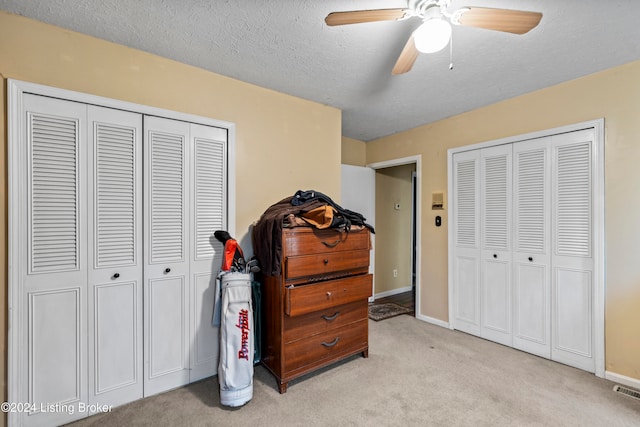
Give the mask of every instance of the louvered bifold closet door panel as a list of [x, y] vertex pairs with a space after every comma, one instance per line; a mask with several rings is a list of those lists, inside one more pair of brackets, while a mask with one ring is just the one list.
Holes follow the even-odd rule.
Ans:
[[590, 129], [555, 136], [552, 141], [554, 160], [553, 204], [555, 208], [553, 215], [553, 263], [551, 300], [552, 310], [552, 359], [595, 373], [595, 360], [593, 352], [593, 301], [594, 297], [593, 226], [593, 151], [594, 131]]
[[29, 114], [29, 129], [31, 136], [31, 152], [30, 201], [31, 205], [30, 220], [30, 273], [45, 273], [57, 271], [79, 269], [80, 246], [79, 219], [80, 214], [79, 185], [79, 164], [80, 124], [79, 119], [40, 114]]
[[219, 347], [218, 328], [214, 328], [211, 323], [214, 303], [216, 274], [221, 265], [223, 248], [221, 243], [212, 236], [215, 230], [228, 230], [227, 203], [227, 130], [218, 128], [192, 124], [190, 128], [192, 155], [191, 180], [192, 184], [191, 211], [192, 234], [190, 267], [192, 288], [191, 299], [191, 326], [190, 381], [195, 381], [213, 375], [217, 372]]
[[144, 116], [145, 145], [144, 162], [145, 167], [144, 196], [144, 240], [145, 244], [144, 285], [144, 391], [145, 397], [189, 383], [189, 354], [190, 350], [189, 325], [190, 278], [188, 257], [189, 239], [189, 213], [188, 196], [190, 191], [188, 178], [189, 168], [190, 132], [188, 123], [174, 120]]
[[482, 190], [483, 220], [483, 231], [482, 235], [483, 243], [483, 249], [494, 249], [498, 251], [510, 251], [510, 243], [511, 209], [511, 146], [508, 145], [482, 150], [483, 182]]
[[118, 110], [88, 106], [89, 137], [88, 141], [89, 159], [89, 181], [93, 190], [89, 210], [89, 244], [92, 266], [89, 271], [89, 303], [88, 310], [89, 342], [89, 398], [92, 405], [119, 405], [143, 397], [142, 352], [142, 185], [142, 115]]
[[[35, 412], [27, 416], [24, 412], [18, 415], [23, 425], [62, 424], [84, 416], [79, 410], [79, 403], [87, 403], [86, 326], [87, 272], [86, 241], [87, 233], [85, 216], [87, 201], [85, 145], [86, 129], [86, 107], [81, 104], [33, 95], [24, 95], [20, 118], [23, 137], [19, 148], [22, 164], [12, 166], [11, 174], [25, 185], [21, 190], [20, 214], [16, 226], [20, 228], [19, 235], [24, 237], [18, 269], [21, 279], [19, 287], [19, 353], [23, 362], [20, 366], [18, 396], [12, 396], [15, 402], [32, 403]], [[71, 409], [52, 414], [48, 408], [57, 404], [64, 404]]]
[[[114, 265], [131, 265], [137, 263], [137, 247], [140, 243], [136, 236], [139, 226], [137, 215], [138, 204], [136, 198], [140, 192], [138, 188], [137, 163], [139, 159], [137, 148], [140, 137], [141, 125], [129, 127], [123, 125], [98, 122], [97, 118], [93, 123], [95, 155], [95, 210], [96, 222], [95, 233], [96, 267], [106, 267]], [[133, 117], [141, 121], [141, 116], [134, 113]], [[110, 114], [116, 111], [105, 110]]]
[[453, 320], [455, 328], [475, 335], [480, 335], [480, 265], [481, 261], [480, 240], [480, 156], [479, 149], [467, 152], [457, 153], [453, 156], [453, 173], [455, 197], [453, 212], [454, 221], [453, 228], [454, 243], [453, 276], [454, 297], [453, 306]]
[[502, 145], [481, 150], [481, 239], [482, 243], [481, 274], [481, 337], [507, 345], [512, 345], [511, 311], [512, 307], [511, 276], [512, 268], [511, 260], [512, 194], [512, 145]]
[[555, 203], [556, 208], [554, 241], [555, 245], [555, 255], [585, 258], [591, 258], [591, 230], [592, 226], [591, 207], [592, 203], [591, 196], [592, 189], [591, 166], [591, 146], [590, 141], [580, 143], [555, 147], [556, 160]]
[[150, 225], [151, 238], [150, 247], [151, 251], [150, 258], [152, 263], [166, 261], [184, 261], [185, 257], [186, 220], [185, 207], [186, 198], [185, 175], [186, 163], [185, 158], [186, 141], [183, 135], [158, 132], [150, 132], [149, 142], [151, 150], [150, 172], [151, 176], [150, 195], [151, 210]]
[[456, 209], [455, 213], [456, 227], [455, 237], [456, 241], [456, 247], [474, 249], [478, 247], [479, 233], [479, 221], [478, 202], [479, 198], [478, 189], [478, 170], [479, 166], [477, 156], [474, 156], [469, 159], [457, 159], [457, 157], [468, 157], [461, 154], [456, 156], [455, 171], [456, 201]]
[[195, 253], [193, 259], [198, 260], [210, 260], [216, 256], [221, 257], [222, 244], [216, 239], [211, 239], [212, 231], [226, 229], [226, 207], [227, 187], [226, 172], [227, 168], [226, 161], [226, 130], [204, 126], [192, 125], [193, 145], [195, 149], [194, 156], [194, 186], [195, 192], [194, 196], [195, 242]]
[[551, 206], [550, 189], [550, 158], [549, 137], [536, 140], [513, 143], [514, 169], [513, 193], [515, 233], [513, 259], [513, 304], [513, 347], [544, 357], [550, 357], [550, 309], [549, 305], [550, 287], [550, 210]]

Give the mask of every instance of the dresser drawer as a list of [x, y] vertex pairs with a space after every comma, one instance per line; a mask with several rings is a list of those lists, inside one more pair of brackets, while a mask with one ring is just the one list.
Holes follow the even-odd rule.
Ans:
[[368, 301], [365, 299], [347, 304], [329, 308], [322, 310], [294, 317], [289, 316], [285, 316], [284, 323], [283, 341], [287, 343], [322, 332], [341, 327], [368, 317]]
[[285, 291], [285, 313], [290, 316], [296, 316], [330, 308], [356, 301], [368, 299], [371, 295], [372, 289], [372, 275], [368, 274], [355, 276], [341, 279], [324, 281], [300, 286], [287, 287]]
[[321, 253], [358, 250], [370, 250], [370, 239], [368, 229], [346, 232], [341, 232], [334, 230], [320, 230], [308, 227], [298, 227], [293, 229], [285, 229], [283, 233], [285, 256], [291, 256], [315, 254]]
[[350, 272], [350, 274], [356, 273], [360, 270], [368, 270], [370, 257], [369, 250], [357, 250], [353, 251], [318, 254], [287, 257], [285, 261], [285, 279], [287, 280], [317, 276], [329, 276], [338, 272]]
[[350, 324], [340, 328], [334, 329], [306, 338], [289, 343], [284, 345], [284, 355], [285, 371], [289, 371], [300, 368], [312, 363], [316, 363], [321, 360], [332, 358], [357, 347], [366, 347], [368, 344], [368, 321], [364, 318], [363, 320]]

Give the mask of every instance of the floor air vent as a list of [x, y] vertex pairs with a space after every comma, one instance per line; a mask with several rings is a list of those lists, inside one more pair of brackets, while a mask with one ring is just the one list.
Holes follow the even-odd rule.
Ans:
[[621, 393], [630, 397], [640, 400], [640, 392], [618, 385], [613, 386], [613, 391], [620, 393]]

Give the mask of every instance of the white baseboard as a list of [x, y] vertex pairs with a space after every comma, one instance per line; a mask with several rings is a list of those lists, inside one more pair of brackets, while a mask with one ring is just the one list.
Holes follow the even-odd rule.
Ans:
[[381, 298], [390, 296], [410, 291], [412, 290], [412, 289], [411, 285], [407, 287], [399, 288], [374, 294], [374, 300]]
[[630, 387], [635, 389], [640, 390], [640, 379], [637, 379], [629, 377], [608, 371], [605, 371], [605, 379]]
[[416, 318], [431, 324], [449, 329], [449, 323], [438, 319], [427, 316], [421, 315], [417, 315]]

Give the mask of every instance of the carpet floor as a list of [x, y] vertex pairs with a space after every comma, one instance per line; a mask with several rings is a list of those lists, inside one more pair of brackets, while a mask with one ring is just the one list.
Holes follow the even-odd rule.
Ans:
[[585, 372], [459, 332], [425, 323], [410, 316], [397, 316], [382, 322], [369, 321], [369, 359], [356, 356], [290, 383], [287, 394], [279, 394], [273, 377], [263, 366], [257, 366], [255, 371], [253, 400], [241, 408], [230, 409], [220, 405], [217, 378], [210, 378], [191, 385], [115, 408], [109, 413], [101, 414], [76, 422], [73, 426], [367, 426], [545, 426], [640, 426], [640, 401], [614, 392], [613, 383]]

